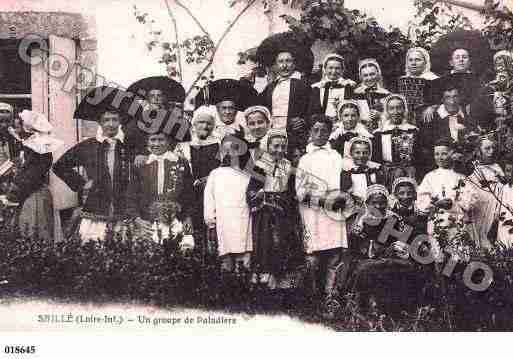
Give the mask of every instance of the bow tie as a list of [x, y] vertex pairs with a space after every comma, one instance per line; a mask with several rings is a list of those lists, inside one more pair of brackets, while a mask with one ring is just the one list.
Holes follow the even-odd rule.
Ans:
[[373, 85], [375, 86], [367, 87], [365, 90], [365, 92], [373, 92], [377, 91], [377, 85]]
[[350, 170], [351, 174], [365, 174], [369, 172], [369, 167], [365, 165], [361, 166], [359, 166]]
[[310, 143], [307, 147], [306, 152], [308, 153], [319, 150], [330, 150], [331, 148], [330, 144], [328, 143], [325, 144], [321, 146], [317, 146], [312, 143]]
[[260, 147], [260, 141], [256, 140], [258, 141], [250, 142], [247, 144], [249, 150], [250, 149], [255, 149]]
[[342, 88], [345, 86], [341, 84], [337, 81], [329, 81], [325, 83], [324, 87], [325, 89]]
[[156, 161], [162, 163], [164, 160], [175, 161], [178, 159], [174, 154], [168, 151], [164, 154], [160, 155], [150, 154], [146, 163], [149, 164]]

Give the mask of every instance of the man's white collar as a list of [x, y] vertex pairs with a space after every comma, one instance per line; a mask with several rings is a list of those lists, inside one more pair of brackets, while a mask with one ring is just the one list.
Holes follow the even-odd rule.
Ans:
[[162, 161], [166, 159], [170, 161], [176, 162], [178, 159], [177, 155], [170, 151], [166, 151], [164, 154], [160, 155], [150, 154], [146, 163], [149, 164], [155, 161]]
[[[446, 110], [445, 105], [443, 105], [443, 104], [439, 106], [437, 112], [441, 119], [445, 119], [446, 117], [450, 116], [449, 112]], [[456, 115], [461, 117], [464, 118], [464, 114], [461, 108], [459, 108], [458, 112]]]
[[[101, 126], [98, 126], [96, 136], [96, 140], [101, 143], [102, 143], [107, 140], [108, 140], [108, 137], [104, 136], [103, 131]], [[119, 127], [118, 132], [113, 138], [114, 139], [121, 141], [119, 142], [124, 142], [125, 135], [121, 128], [120, 129]]]

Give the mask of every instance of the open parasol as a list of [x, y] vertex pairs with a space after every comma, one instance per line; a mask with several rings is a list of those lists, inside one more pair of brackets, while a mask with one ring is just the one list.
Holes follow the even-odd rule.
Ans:
[[292, 53], [296, 60], [296, 64], [298, 71], [310, 74], [312, 70], [314, 61], [314, 55], [309, 45], [309, 42], [302, 39], [292, 32], [284, 32], [280, 33], [274, 34], [264, 39], [258, 47], [256, 53], [257, 62], [266, 67], [271, 67], [274, 63], [276, 56], [281, 52], [287, 51]]
[[490, 45], [487, 39], [483, 37], [479, 30], [466, 30], [460, 29], [449, 33], [443, 36], [433, 45], [431, 53], [432, 69], [435, 73], [441, 74], [447, 72], [450, 68], [449, 61], [454, 50], [459, 49], [464, 49], [468, 51], [471, 59], [472, 67], [472, 72], [479, 74], [486, 70], [492, 63], [492, 55]]

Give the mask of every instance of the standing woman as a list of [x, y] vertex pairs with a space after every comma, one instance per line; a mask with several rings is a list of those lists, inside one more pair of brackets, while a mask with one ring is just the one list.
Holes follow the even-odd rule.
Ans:
[[256, 272], [263, 274], [270, 288], [280, 286], [284, 276], [300, 264], [303, 251], [300, 220], [294, 185], [295, 183], [291, 162], [285, 158], [287, 151], [287, 137], [285, 131], [270, 130], [268, 134], [266, 151], [256, 163], [255, 172], [258, 176], [252, 176], [247, 189], [247, 201], [250, 208], [252, 220], [253, 246], [254, 255], [252, 264]]
[[408, 123], [408, 108], [406, 99], [402, 95], [392, 94], [385, 99], [385, 119], [383, 127], [373, 132], [374, 140], [373, 146], [374, 148], [373, 160], [382, 164], [385, 174], [385, 183], [387, 188], [391, 188], [393, 182], [396, 178], [405, 176], [415, 178], [416, 172], [418, 145], [418, 128]]
[[353, 80], [343, 78], [345, 67], [344, 58], [337, 54], [332, 53], [327, 55], [324, 59], [322, 69], [323, 76], [322, 80], [312, 85], [312, 89], [309, 114], [323, 114], [334, 122], [337, 118], [337, 104], [344, 100], [352, 98], [353, 91], [356, 84]]
[[359, 60], [358, 69], [360, 83], [354, 91], [353, 98], [356, 100], [365, 101], [369, 110], [369, 118], [363, 119], [369, 122], [367, 124], [371, 130], [374, 130], [381, 126], [380, 120], [384, 109], [383, 101], [391, 92], [383, 87], [383, 81], [381, 69], [376, 59], [370, 58]]
[[18, 223], [22, 233], [30, 237], [37, 233], [40, 238], [53, 238], [54, 232], [53, 202], [51, 193], [48, 187], [48, 174], [53, 162], [52, 152], [63, 143], [59, 140], [53, 138], [50, 134], [53, 128], [44, 115], [28, 110], [23, 110], [20, 115], [22, 128], [18, 134], [12, 127], [9, 131], [14, 138], [21, 142], [21, 165], [17, 170], [10, 189], [6, 198], [11, 202], [20, 204]]
[[490, 241], [494, 241], [497, 234], [497, 230], [492, 228], [494, 222], [500, 215], [499, 210], [500, 204], [495, 197], [501, 198], [503, 189], [503, 184], [501, 183], [505, 176], [503, 170], [497, 162], [497, 144], [494, 138], [484, 136], [479, 141], [477, 150], [477, 156], [478, 160], [474, 162], [474, 171], [468, 178], [475, 203], [475, 208], [473, 208], [473, 222], [476, 244], [477, 246], [488, 248], [490, 244]]
[[431, 72], [431, 62], [429, 54], [427, 50], [421, 47], [409, 48], [406, 55], [405, 75], [399, 78], [397, 84], [397, 92], [405, 97], [408, 104], [409, 118], [410, 123], [415, 124], [422, 119], [422, 114], [426, 107], [432, 104], [432, 93], [433, 81], [439, 78], [435, 73]]

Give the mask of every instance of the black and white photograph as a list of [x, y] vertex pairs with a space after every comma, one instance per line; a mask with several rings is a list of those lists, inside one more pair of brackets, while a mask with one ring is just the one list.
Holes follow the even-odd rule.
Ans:
[[[252, 333], [325, 334], [350, 332], [513, 332], [513, 4], [507, 0], [80, 0], [0, 0], [0, 332], [71, 333], [115, 332], [120, 333]], [[0, 340], [2, 354], [7, 358], [37, 354], [38, 346]]]

